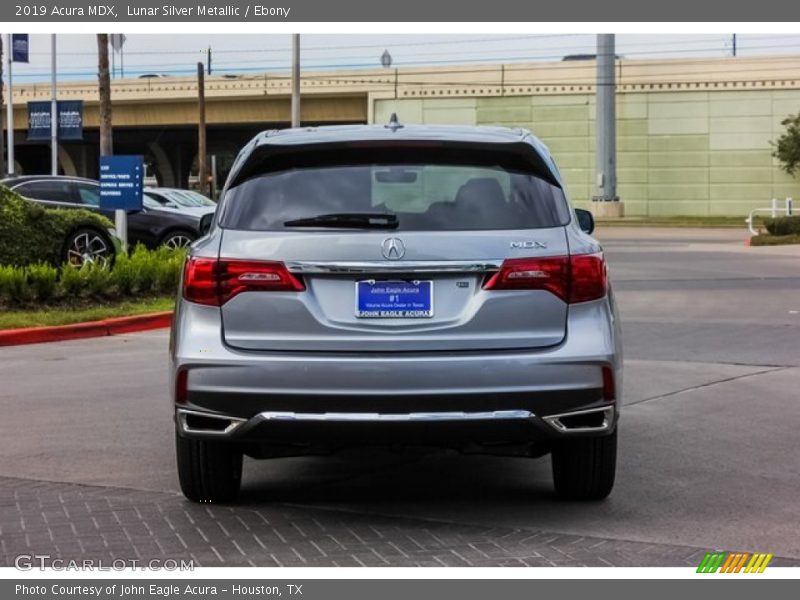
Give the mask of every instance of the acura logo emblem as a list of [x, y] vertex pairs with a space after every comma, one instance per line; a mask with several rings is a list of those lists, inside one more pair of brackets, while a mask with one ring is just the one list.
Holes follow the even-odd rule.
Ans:
[[382, 244], [382, 255], [388, 260], [398, 260], [402, 259], [405, 253], [405, 247], [403, 242], [398, 238], [386, 238]]

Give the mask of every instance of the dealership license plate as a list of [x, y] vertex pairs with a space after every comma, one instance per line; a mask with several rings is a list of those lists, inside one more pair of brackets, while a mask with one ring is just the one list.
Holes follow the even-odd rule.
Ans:
[[367, 280], [356, 282], [356, 298], [355, 315], [359, 318], [428, 318], [433, 316], [433, 288], [432, 281], [381, 281]]

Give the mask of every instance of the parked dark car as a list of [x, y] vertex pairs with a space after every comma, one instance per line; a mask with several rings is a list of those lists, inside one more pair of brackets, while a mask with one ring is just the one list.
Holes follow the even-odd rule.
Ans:
[[47, 263], [56, 266], [66, 263], [78, 268], [87, 263], [113, 263], [122, 246], [109, 220], [93, 211], [83, 210], [58, 210], [46, 208], [40, 204], [28, 201], [0, 184], [0, 265], [26, 266], [38, 263]]
[[[213, 206], [203, 211], [187, 211], [163, 207], [156, 201], [145, 197], [143, 211], [128, 214], [128, 242], [133, 245], [141, 243], [150, 248], [154, 248], [160, 245], [175, 247], [187, 246], [200, 236], [199, 226], [201, 218], [206, 212], [213, 213]], [[51, 208], [82, 208], [97, 211], [114, 221], [114, 210], [100, 210], [99, 184], [96, 180], [67, 176], [30, 175], [8, 178], [0, 182], [27, 199]]]

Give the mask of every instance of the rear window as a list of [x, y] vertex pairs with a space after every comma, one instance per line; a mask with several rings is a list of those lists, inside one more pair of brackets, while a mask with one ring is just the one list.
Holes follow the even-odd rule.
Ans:
[[559, 187], [530, 172], [491, 163], [472, 164], [441, 162], [418, 163], [412, 160], [300, 166], [255, 175], [227, 191], [221, 221], [223, 227], [242, 230], [291, 230], [285, 222], [329, 214], [352, 213], [389, 213], [397, 216], [399, 230], [476, 230], [541, 228], [563, 225], [569, 222], [569, 212], [563, 192]]

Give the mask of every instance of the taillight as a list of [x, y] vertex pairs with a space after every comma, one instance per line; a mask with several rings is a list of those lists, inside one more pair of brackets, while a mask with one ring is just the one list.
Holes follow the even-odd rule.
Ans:
[[500, 269], [489, 278], [484, 285], [484, 290], [547, 290], [568, 303], [576, 303], [599, 299], [606, 295], [608, 287], [606, 266], [601, 254], [535, 258], [517, 258], [505, 260]]
[[219, 263], [218, 272], [221, 302], [223, 304], [240, 293], [252, 291], [284, 291], [297, 292], [305, 290], [304, 282], [287, 270], [284, 263], [221, 259]]
[[577, 303], [603, 298], [607, 293], [608, 289], [607, 268], [602, 254], [590, 254], [570, 256], [570, 288], [569, 303]]
[[217, 260], [204, 258], [189, 258], [186, 262], [184, 267], [183, 288], [183, 295], [186, 300], [200, 304], [215, 306], [219, 305], [217, 280], [216, 276]]
[[568, 269], [569, 265], [567, 257], [548, 257], [532, 259], [524, 258], [504, 260], [500, 270], [492, 275], [484, 285], [484, 289], [493, 290], [532, 290], [537, 289], [546, 290], [566, 301], [567, 297], [568, 277]]
[[189, 301], [212, 306], [221, 306], [235, 296], [243, 292], [258, 291], [304, 291], [305, 287], [301, 279], [289, 272], [282, 262], [224, 259], [214, 259], [193, 257], [187, 260], [184, 273], [183, 295]]

